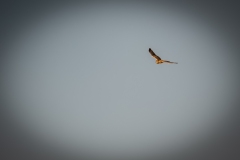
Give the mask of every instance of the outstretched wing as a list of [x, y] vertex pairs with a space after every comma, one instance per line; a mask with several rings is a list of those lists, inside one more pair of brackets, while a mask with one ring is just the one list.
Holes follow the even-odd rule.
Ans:
[[175, 64], [179, 64], [177, 62], [173, 62], [165, 60], [163, 60], [163, 62]]
[[149, 48], [149, 52], [151, 55], [153, 57], [158, 60], [161, 60], [161, 58], [154, 53], [151, 49], [152, 48]]

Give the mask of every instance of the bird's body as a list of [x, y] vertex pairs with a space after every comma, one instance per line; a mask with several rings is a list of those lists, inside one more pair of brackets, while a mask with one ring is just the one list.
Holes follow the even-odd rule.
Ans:
[[168, 63], [175, 64], [179, 64], [176, 62], [172, 62], [165, 60], [163, 60], [152, 51], [150, 47], [149, 49], [149, 53], [152, 54], [150, 55], [156, 59], [156, 64]]

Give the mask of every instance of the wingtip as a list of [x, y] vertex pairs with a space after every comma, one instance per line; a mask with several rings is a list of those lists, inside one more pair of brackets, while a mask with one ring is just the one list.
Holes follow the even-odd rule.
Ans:
[[151, 49], [152, 48], [149, 48], [149, 52]]

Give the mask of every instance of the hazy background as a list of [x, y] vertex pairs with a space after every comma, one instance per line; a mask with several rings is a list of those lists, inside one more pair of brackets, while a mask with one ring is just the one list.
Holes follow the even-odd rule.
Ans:
[[[237, 3], [223, 3], [211, 1], [205, 4], [197, 1], [187, 3], [164, 3], [160, 1], [99, 1], [57, 2], [53, 1], [32, 3], [22, 2], [2, 3], [1, 8], [0, 45], [1, 99], [1, 123], [0, 142], [1, 156], [5, 159], [169, 159], [240, 159], [239, 114], [239, 60], [239, 8]], [[152, 48], [162, 59], [179, 62], [177, 65], [171, 64], [157, 65], [148, 52], [148, 48]]]

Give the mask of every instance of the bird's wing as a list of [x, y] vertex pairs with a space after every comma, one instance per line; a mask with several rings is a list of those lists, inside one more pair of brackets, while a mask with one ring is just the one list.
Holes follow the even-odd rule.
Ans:
[[151, 55], [151, 57], [152, 55], [155, 59], [160, 60], [162, 59], [154, 53], [151, 49], [152, 48], [149, 48], [149, 52]]

